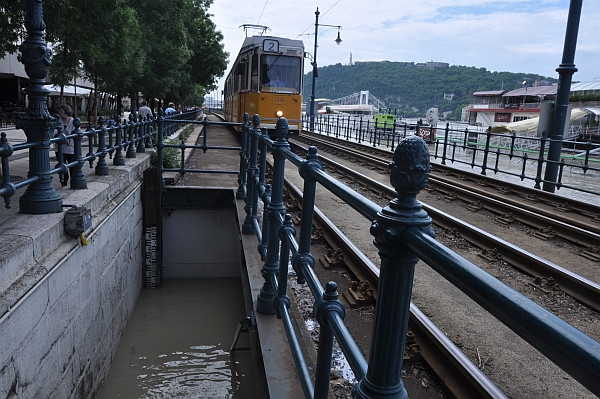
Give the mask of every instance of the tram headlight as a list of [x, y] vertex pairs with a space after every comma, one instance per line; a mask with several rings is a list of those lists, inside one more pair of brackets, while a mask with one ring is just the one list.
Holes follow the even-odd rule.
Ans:
[[276, 115], [279, 119], [280, 118], [283, 116], [283, 111], [279, 110], [277, 112], [276, 110]]

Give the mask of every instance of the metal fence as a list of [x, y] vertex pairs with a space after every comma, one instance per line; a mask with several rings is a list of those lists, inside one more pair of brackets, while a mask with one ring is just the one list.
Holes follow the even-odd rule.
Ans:
[[[125, 165], [125, 158], [135, 158], [137, 153], [143, 153], [147, 147], [151, 147], [180, 128], [182, 122], [196, 119], [199, 115], [200, 110], [193, 110], [184, 113], [138, 120], [131, 113], [128, 121], [117, 116], [109, 126], [104, 118], [100, 117], [95, 128], [90, 125], [86, 130], [82, 130], [79, 118], [74, 118], [73, 124], [75, 128], [71, 134], [55, 133], [60, 131], [57, 117], [48, 121], [42, 136], [35, 137], [30, 131], [27, 142], [13, 145], [7, 141], [6, 133], [2, 132], [0, 139], [1, 177], [0, 194], [4, 199], [6, 209], [12, 207], [12, 198], [19, 189], [27, 189], [20, 198], [20, 213], [41, 214], [62, 211], [62, 198], [51, 185], [52, 175], [58, 175], [61, 183], [65, 182], [65, 174], [70, 173], [70, 189], [87, 189], [87, 182], [82, 169], [87, 161], [90, 168], [94, 167], [96, 175], [109, 175], [109, 168], [107, 158], [111, 159], [114, 166]], [[26, 152], [29, 159], [28, 178], [18, 181], [13, 181], [9, 162]], [[72, 139], [75, 147], [72, 162], [66, 162], [61, 145]], [[55, 144], [57, 149], [56, 156], [57, 164], [52, 168], [50, 152]], [[171, 145], [161, 145], [160, 149], [167, 147]]]
[[[491, 128], [486, 129], [470, 126], [455, 129], [448, 122], [444, 128], [400, 122], [389, 124], [376, 124], [372, 119], [339, 115], [319, 115], [315, 121], [315, 131], [322, 134], [379, 147], [387, 148], [393, 151], [401, 139], [413, 135], [421, 136], [430, 146], [431, 159], [440, 159], [442, 164], [450, 163], [464, 165], [485, 175], [490, 172], [516, 177], [523, 181], [530, 181], [533, 187], [553, 192], [562, 188], [566, 188], [591, 194], [600, 195], [600, 142], [591, 140], [595, 136], [588, 132], [568, 140], [559, 141], [548, 138], [545, 132], [539, 136], [534, 132], [530, 134], [504, 133], [493, 132]], [[554, 142], [562, 148], [559, 161], [548, 158], [548, 149]], [[546, 169], [553, 164], [558, 170], [557, 176], [547, 174]]]
[[[384, 208], [346, 186], [323, 171], [314, 146], [304, 160], [292, 152], [285, 138], [288, 132], [284, 117], [277, 124], [275, 141], [271, 140], [266, 131], [260, 129], [260, 118], [255, 114], [251, 128], [247, 119], [245, 124], [238, 198], [245, 198], [246, 217], [242, 226], [243, 234], [256, 234], [260, 243], [258, 249], [264, 262], [262, 271], [265, 281], [256, 302], [258, 312], [277, 315], [283, 322], [306, 398], [328, 398], [334, 336], [358, 381], [353, 395], [358, 398], [407, 397], [401, 377], [406, 330], [410, 308], [414, 268], [419, 258], [427, 263], [583, 385], [596, 394], [600, 394], [596, 371], [600, 368], [600, 344], [435, 240], [430, 218], [416, 199], [417, 193], [425, 187], [430, 170], [428, 146], [418, 135], [408, 136], [397, 143], [391, 166], [391, 181], [398, 195]], [[379, 287], [369, 361], [365, 359], [344, 323], [344, 307], [339, 300], [336, 283], [328, 282], [324, 288], [313, 270], [315, 261], [311, 253], [312, 223], [317, 182], [372, 222], [370, 231], [381, 256]], [[290, 263], [301, 281], [307, 284], [315, 298], [314, 312], [320, 327], [316, 370], [313, 382], [288, 311], [290, 300], [287, 295], [288, 268]], [[283, 201], [285, 160], [295, 164], [304, 180], [301, 222], [298, 239], [290, 215], [286, 213]], [[273, 153], [273, 172], [270, 184], [266, 181], [266, 153]], [[258, 215], [259, 201], [264, 204], [264, 215]], [[495, 391], [487, 393], [487, 397], [504, 397]]]

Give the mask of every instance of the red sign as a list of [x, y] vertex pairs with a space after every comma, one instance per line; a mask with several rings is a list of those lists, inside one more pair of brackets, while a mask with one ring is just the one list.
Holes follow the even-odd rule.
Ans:
[[495, 116], [494, 121], [496, 122], [509, 123], [511, 118], [511, 114], [509, 113], [496, 113]]

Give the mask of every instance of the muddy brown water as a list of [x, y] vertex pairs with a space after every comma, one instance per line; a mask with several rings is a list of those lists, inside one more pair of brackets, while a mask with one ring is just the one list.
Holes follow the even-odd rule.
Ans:
[[[144, 289], [141, 293], [120, 342], [109, 371], [97, 399], [129, 398], [258, 398], [255, 386], [255, 369], [250, 351], [241, 349], [229, 352], [239, 320], [245, 315], [241, 280], [236, 278], [215, 278], [211, 279], [168, 279], [163, 281], [163, 287], [156, 289]], [[236, 348], [250, 347], [247, 334], [242, 333]]]

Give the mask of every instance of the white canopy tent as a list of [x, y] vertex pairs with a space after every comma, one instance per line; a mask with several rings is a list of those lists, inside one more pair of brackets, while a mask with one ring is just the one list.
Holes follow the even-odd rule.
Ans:
[[[510, 133], [521, 133], [534, 131], [537, 129], [539, 122], [539, 116], [534, 118], [527, 119], [519, 121], [503, 124], [498, 124], [492, 128], [492, 132], [501, 133], [505, 132]], [[571, 110], [570, 117], [571, 122], [575, 120], [583, 117], [588, 114], [588, 109], [575, 108]]]
[[[63, 88], [63, 96], [73, 96], [75, 95], [80, 96], [88, 96], [91, 90], [90, 89], [79, 86], [65, 85]], [[49, 96], [59, 96], [61, 91], [61, 87], [57, 85], [44, 85], [44, 88], [50, 91]]]

